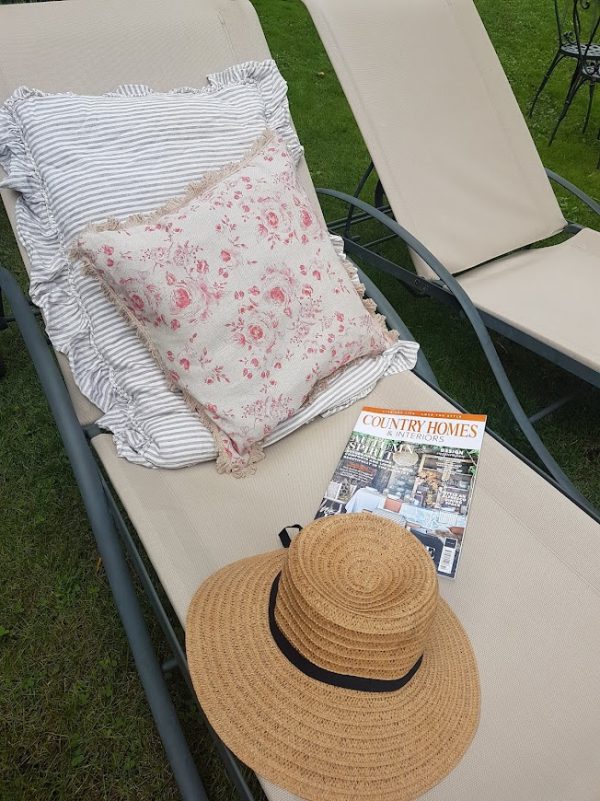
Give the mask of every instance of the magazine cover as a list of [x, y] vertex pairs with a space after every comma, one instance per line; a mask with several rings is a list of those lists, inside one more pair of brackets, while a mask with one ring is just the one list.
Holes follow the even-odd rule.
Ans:
[[478, 462], [487, 416], [455, 413], [395, 410], [363, 407], [361, 413], [319, 507], [316, 517], [342, 513], [366, 511], [392, 519], [410, 530], [425, 546], [434, 560], [438, 574], [455, 578], [474, 487]]

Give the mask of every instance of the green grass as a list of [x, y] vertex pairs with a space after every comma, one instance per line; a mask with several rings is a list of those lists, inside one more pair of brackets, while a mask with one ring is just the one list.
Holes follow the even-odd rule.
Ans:
[[[137, 678], [70, 470], [19, 334], [12, 328], [0, 336], [0, 347], [7, 363], [8, 375], [0, 384], [0, 566], [0, 801], [59, 800], [63, 799], [164, 801], [178, 797]], [[316, 185], [352, 190], [367, 160], [367, 153], [331, 67], [299, 0], [254, 0], [273, 53], [289, 84], [292, 110]], [[578, 399], [539, 427], [547, 443], [581, 489], [600, 506], [600, 394], [506, 341], [497, 340], [505, 363], [527, 408], [532, 410], [571, 388], [579, 391]], [[444, 388], [472, 410], [489, 412], [491, 425], [516, 444], [522, 444], [499, 399], [491, 377], [464, 322], [427, 300], [416, 301], [385, 279], [383, 285], [423, 346]], [[549, 1], [505, 0], [501, 8], [491, 0], [479, 0], [478, 5], [521, 106], [525, 109], [552, 54], [555, 30]], [[579, 132], [585, 108], [585, 97], [578, 98], [551, 149], [545, 144], [565, 91], [568, 67], [560, 68], [541, 100], [530, 127], [545, 163], [597, 197], [600, 193], [600, 174], [595, 170], [600, 146], [594, 139], [600, 122], [600, 111], [595, 109], [587, 135]], [[179, 679], [170, 679], [206, 783], [215, 800], [234, 797]], [[20, 258], [4, 216], [0, 220], [0, 261], [24, 279]], [[566, 214], [587, 223], [593, 220], [570, 199], [561, 200]]]

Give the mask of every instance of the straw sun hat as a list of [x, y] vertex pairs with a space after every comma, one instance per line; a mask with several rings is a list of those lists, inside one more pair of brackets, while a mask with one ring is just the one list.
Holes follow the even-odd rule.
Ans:
[[306, 526], [289, 547], [239, 561], [220, 570], [202, 584], [191, 603], [186, 625], [187, 650], [194, 687], [211, 725], [236, 755], [264, 778], [310, 801], [409, 801], [440, 781], [457, 764], [473, 738], [479, 718], [480, 694], [476, 663], [468, 637], [450, 608], [439, 598], [436, 573], [430, 556], [411, 533], [383, 517], [362, 513], [325, 517]]

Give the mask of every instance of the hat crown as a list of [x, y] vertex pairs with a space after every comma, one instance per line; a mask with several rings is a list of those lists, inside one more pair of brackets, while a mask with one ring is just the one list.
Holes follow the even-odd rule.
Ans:
[[426, 639], [436, 611], [438, 596], [437, 578], [432, 560], [420, 542], [409, 532], [392, 521], [366, 513], [325, 517], [312, 523], [294, 539], [282, 571], [275, 607], [275, 618], [279, 627], [289, 641], [304, 657], [320, 667], [337, 673], [375, 679], [395, 679], [408, 672], [426, 649]]

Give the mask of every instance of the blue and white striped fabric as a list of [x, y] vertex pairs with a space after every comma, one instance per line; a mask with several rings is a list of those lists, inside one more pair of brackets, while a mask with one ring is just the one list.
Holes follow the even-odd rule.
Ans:
[[[88, 222], [152, 211], [209, 171], [242, 158], [265, 128], [277, 130], [298, 162], [303, 151], [291, 123], [287, 101], [287, 87], [273, 61], [245, 63], [208, 77], [208, 85], [201, 89], [182, 88], [159, 94], [145, 86], [125, 85], [102, 97], [47, 93], [20, 87], [0, 109], [0, 164], [8, 175], [4, 184], [21, 193], [17, 205], [17, 231], [31, 261], [30, 292], [33, 301], [42, 309], [49, 337], [56, 349], [68, 355], [74, 378], [82, 393], [105, 413], [98, 424], [113, 432], [118, 453], [139, 465], [174, 468], [216, 458], [213, 438], [176, 392], [170, 392], [163, 374], [136, 336], [105, 297], [96, 280], [83, 274], [78, 263], [70, 263], [65, 254], [72, 239]], [[413, 343], [398, 343], [379, 357], [352, 366], [314, 400], [273, 432], [266, 444], [271, 444], [319, 414], [326, 414], [365, 395], [382, 375], [413, 367], [418, 347]]]

